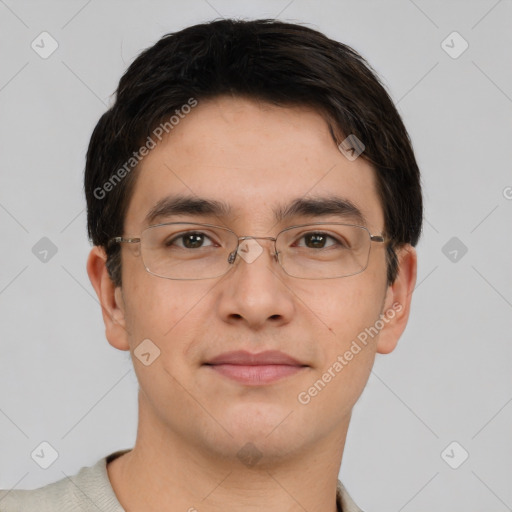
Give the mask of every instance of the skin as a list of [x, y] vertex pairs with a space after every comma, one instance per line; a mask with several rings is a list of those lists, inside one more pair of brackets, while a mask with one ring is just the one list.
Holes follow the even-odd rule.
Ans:
[[[263, 253], [252, 263], [239, 259], [230, 273], [215, 279], [184, 281], [162, 279], [144, 271], [137, 244], [122, 244], [122, 287], [114, 287], [106, 271], [104, 250], [94, 246], [87, 262], [88, 275], [101, 302], [108, 342], [120, 350], [130, 350], [139, 384], [139, 421], [135, 449], [107, 465], [108, 474], [117, 497], [127, 511], [193, 510], [214, 512], [237, 509], [247, 511], [335, 511], [336, 484], [352, 409], [367, 382], [376, 353], [391, 353], [407, 324], [417, 268], [416, 251], [409, 245], [399, 251], [400, 274], [392, 286], [387, 286], [384, 244], [372, 243], [368, 267], [360, 274], [340, 279], [302, 280], [288, 276], [270, 255], [271, 243], [262, 241]], [[297, 198], [337, 193], [350, 200], [362, 210], [371, 234], [382, 234], [384, 226], [383, 212], [376, 191], [373, 167], [362, 158], [350, 162], [338, 149], [323, 118], [313, 110], [302, 107], [278, 107], [246, 99], [223, 97], [199, 103], [141, 163], [137, 182], [128, 208], [123, 236], [138, 236], [145, 226], [142, 219], [158, 200], [169, 194], [180, 193], [225, 201], [234, 209], [230, 218], [202, 217], [179, 217], [170, 219], [226, 225], [239, 235], [274, 236], [287, 225], [341, 219], [335, 216], [324, 218], [299, 217], [277, 225], [271, 209]], [[309, 366], [302, 371], [271, 384], [251, 387], [232, 381], [203, 366], [206, 360], [227, 351], [243, 349], [252, 352], [279, 349]], [[371, 325], [397, 301], [402, 307], [386, 325], [306, 406], [297, 401], [298, 394], [312, 386], [363, 330]], [[146, 337], [159, 347], [161, 354], [150, 366], [144, 366], [132, 352]], [[253, 467], [244, 464], [236, 453], [249, 442], [263, 455]]]

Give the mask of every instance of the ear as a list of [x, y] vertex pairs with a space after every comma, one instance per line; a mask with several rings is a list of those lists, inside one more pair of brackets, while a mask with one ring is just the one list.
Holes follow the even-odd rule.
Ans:
[[103, 318], [106, 330], [106, 336], [110, 344], [114, 347], [120, 350], [129, 350], [129, 345], [128, 334], [126, 329], [125, 308], [121, 287], [116, 287], [108, 274], [106, 263], [106, 255], [104, 249], [98, 246], [94, 246], [90, 252], [87, 263], [87, 270], [91, 283], [95, 290], [101, 306]]
[[416, 250], [408, 244], [397, 250], [398, 265], [398, 274], [394, 282], [388, 286], [383, 308], [381, 314], [384, 318], [384, 326], [380, 332], [377, 344], [377, 352], [383, 354], [389, 353], [395, 349], [399, 339], [406, 327], [409, 316], [412, 294], [416, 283], [417, 271], [417, 257]]

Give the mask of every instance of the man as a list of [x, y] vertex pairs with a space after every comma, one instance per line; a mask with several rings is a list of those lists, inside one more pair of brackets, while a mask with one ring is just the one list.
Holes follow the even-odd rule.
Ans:
[[1, 511], [212, 511], [359, 511], [338, 478], [351, 412], [366, 383], [377, 353], [391, 353], [406, 326], [416, 277], [416, 245], [421, 231], [422, 201], [418, 166], [400, 116], [370, 67], [352, 49], [306, 27], [268, 20], [250, 21], [223, 20], [195, 26], [164, 37], [135, 60], [120, 81], [115, 104], [99, 121], [90, 140], [85, 176], [89, 234], [94, 245], [86, 265], [90, 280], [101, 302], [108, 342], [120, 350], [130, 351], [139, 384], [139, 421], [135, 448], [114, 453], [75, 476], [33, 491], [10, 491], [0, 502]]

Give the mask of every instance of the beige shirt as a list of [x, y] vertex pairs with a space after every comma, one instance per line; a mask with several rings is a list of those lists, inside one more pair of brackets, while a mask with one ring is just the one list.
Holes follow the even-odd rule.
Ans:
[[[117, 499], [109, 480], [107, 470], [107, 463], [130, 450], [122, 450], [113, 453], [101, 459], [91, 467], [84, 467], [73, 477], [63, 479], [34, 490], [0, 490], [0, 512], [125, 512]], [[362, 512], [355, 504], [339, 480], [338, 479], [337, 494], [337, 502], [338, 512]]]

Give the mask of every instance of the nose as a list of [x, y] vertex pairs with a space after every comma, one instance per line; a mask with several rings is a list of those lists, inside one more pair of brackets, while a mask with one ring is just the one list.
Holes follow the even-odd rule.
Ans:
[[278, 262], [274, 249], [274, 238], [268, 237], [241, 237], [238, 250], [229, 256], [235, 266], [224, 277], [217, 303], [218, 313], [224, 321], [233, 324], [245, 324], [254, 331], [269, 325], [277, 326], [284, 325], [291, 321], [295, 310], [294, 296], [286, 282], [287, 278]]

